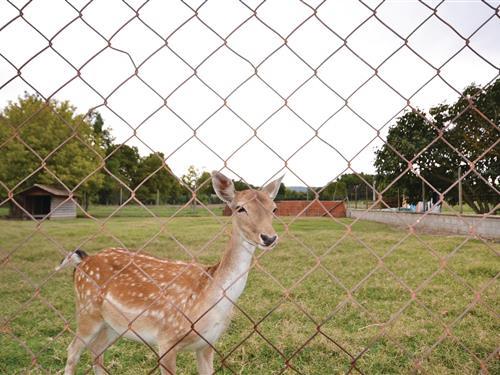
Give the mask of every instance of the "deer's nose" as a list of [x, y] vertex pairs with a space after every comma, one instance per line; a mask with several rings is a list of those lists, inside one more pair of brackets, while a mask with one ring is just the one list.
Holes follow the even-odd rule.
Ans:
[[262, 240], [264, 245], [266, 246], [270, 246], [271, 245], [276, 241], [277, 237], [276, 235], [272, 236], [269, 236], [265, 234], [261, 234], [260, 236]]

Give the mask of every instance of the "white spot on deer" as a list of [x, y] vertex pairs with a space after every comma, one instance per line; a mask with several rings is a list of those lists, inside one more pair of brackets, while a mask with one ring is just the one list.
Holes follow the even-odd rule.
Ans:
[[164, 312], [160, 310], [150, 310], [150, 315], [159, 319], [163, 319], [164, 315]]

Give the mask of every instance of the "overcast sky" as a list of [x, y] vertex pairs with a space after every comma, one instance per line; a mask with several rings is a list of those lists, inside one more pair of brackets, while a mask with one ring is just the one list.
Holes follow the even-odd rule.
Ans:
[[[266, 1], [254, 11], [261, 1], [210, 0], [206, 1], [139, 1], [95, 0], [85, 7], [86, 1], [34, 0], [24, 8], [22, 19], [19, 11], [27, 1], [0, 1], [0, 108], [23, 93], [37, 90], [41, 95], [70, 101], [82, 114], [96, 107], [118, 141], [137, 146], [143, 155], [159, 150], [168, 156], [167, 163], [178, 176], [184, 174], [189, 165], [208, 170], [223, 168], [225, 159], [228, 167], [250, 183], [261, 184], [282, 172], [287, 162], [285, 184], [319, 186], [325, 184], [347, 168], [348, 164], [357, 172], [373, 172], [374, 150], [381, 146], [389, 125], [409, 104], [424, 109], [442, 102], [454, 102], [460, 90], [472, 82], [483, 85], [498, 77], [500, 58], [500, 19], [495, 13], [500, 1], [443, 1], [418, 1], [408, 0], [366, 1], [367, 6], [355, 0], [317, 1]], [[16, 76], [18, 68], [25, 82]]]

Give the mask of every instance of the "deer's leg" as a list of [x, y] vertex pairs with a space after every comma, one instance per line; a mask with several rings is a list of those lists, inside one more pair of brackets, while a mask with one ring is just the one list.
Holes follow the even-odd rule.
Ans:
[[104, 368], [104, 352], [112, 345], [119, 335], [111, 328], [106, 325], [104, 325], [89, 346], [91, 353], [93, 361], [93, 365], [94, 373], [97, 375], [108, 374]]
[[92, 341], [101, 329], [103, 324], [102, 320], [86, 315], [85, 316], [79, 315], [78, 328], [74, 338], [68, 348], [68, 355], [64, 375], [73, 375], [82, 352], [85, 348], [89, 346]]
[[160, 370], [162, 375], [176, 375], [176, 361], [177, 349], [169, 343], [167, 344], [159, 344], [159, 353], [160, 357], [159, 362]]
[[196, 352], [197, 360], [198, 371], [200, 375], [210, 375], [214, 373], [213, 364], [214, 354], [214, 350], [212, 346], [206, 346], [205, 348], [201, 349]]

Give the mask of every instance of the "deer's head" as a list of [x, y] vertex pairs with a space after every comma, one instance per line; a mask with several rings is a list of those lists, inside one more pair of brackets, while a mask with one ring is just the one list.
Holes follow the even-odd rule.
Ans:
[[212, 183], [215, 191], [219, 198], [227, 204], [233, 212], [233, 225], [243, 238], [248, 242], [263, 249], [269, 249], [274, 247], [278, 241], [278, 237], [272, 225], [272, 222], [276, 208], [274, 201], [279, 189], [282, 177], [271, 182], [260, 190], [256, 190], [250, 189], [242, 191], [236, 191], [232, 180], [215, 170], [212, 174]]

